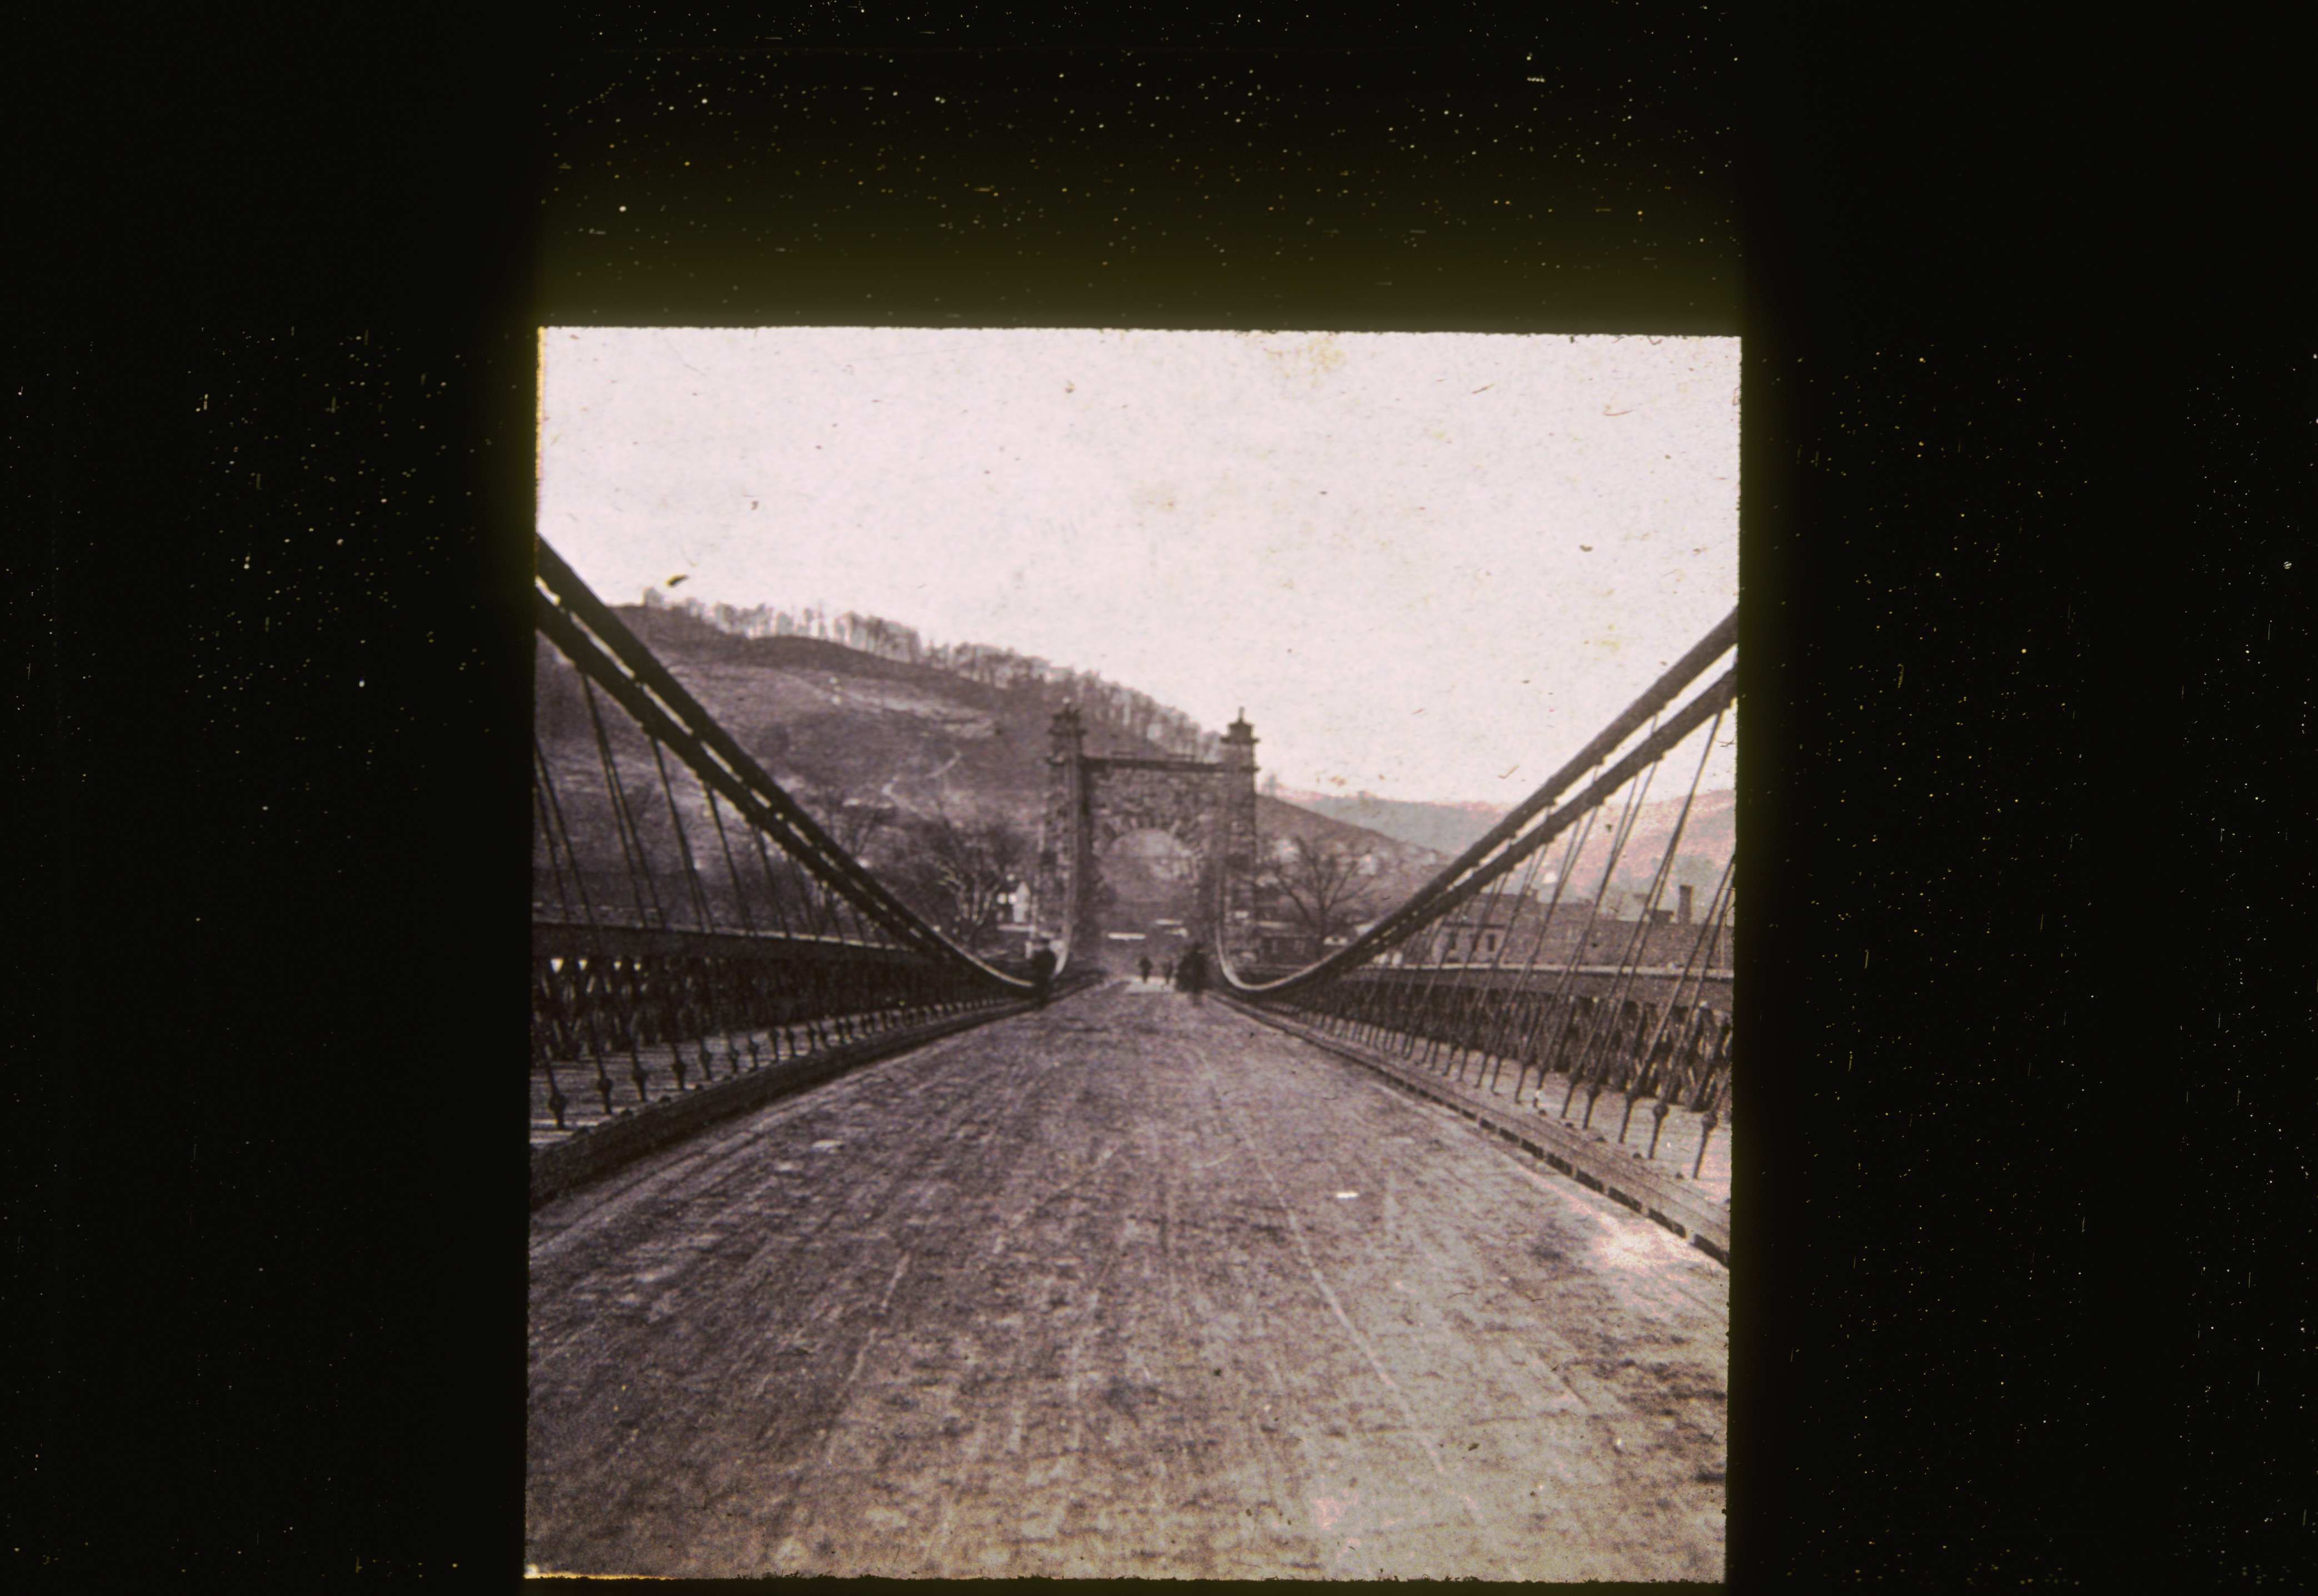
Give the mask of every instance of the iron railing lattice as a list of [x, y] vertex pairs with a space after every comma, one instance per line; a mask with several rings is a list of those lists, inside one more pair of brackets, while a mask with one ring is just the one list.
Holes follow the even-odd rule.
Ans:
[[879, 882], [750, 757], [544, 541], [537, 542], [535, 593], [535, 628], [572, 675], [538, 686], [578, 703], [562, 737], [534, 736], [534, 893], [532, 964], [532, 1143], [536, 1148], [721, 1079], [822, 1055], [849, 1044], [1005, 1005], [1030, 995], [1032, 985], [959, 947]]
[[[1729, 1197], [1735, 856], [1725, 862], [1702, 913], [1677, 919], [1667, 904], [1711, 751], [1737, 700], [1735, 611], [1532, 794], [1430, 882], [1339, 949], [1305, 968], [1279, 974], [1236, 969], [1217, 950], [1223, 989], [1244, 1004], [1417, 1081], [1437, 1080], [1451, 1105], [1488, 1116], [1510, 1135], [1545, 1121], [1536, 1134], [1596, 1185], [1613, 1177], [1662, 1219], [1679, 1208], [1685, 1232], [1727, 1236], [1718, 1216]], [[1604, 914], [1662, 767], [1684, 785], [1680, 804], [1645, 873], [1632, 919]], [[1561, 865], [1541, 883], [1542, 867], [1558, 840]], [[1691, 908], [1697, 883], [1686, 883], [1679, 901]]]

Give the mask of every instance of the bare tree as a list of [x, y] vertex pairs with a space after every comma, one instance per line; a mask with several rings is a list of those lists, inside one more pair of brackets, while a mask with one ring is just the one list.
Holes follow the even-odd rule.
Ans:
[[908, 827], [887, 875], [896, 890], [961, 946], [972, 950], [987, 940], [998, 926], [1005, 895], [1020, 877], [1029, 847], [1021, 834], [1002, 821], [960, 822], [939, 811]]
[[897, 811], [891, 803], [852, 796], [831, 785], [809, 778], [795, 778], [787, 784], [791, 794], [840, 847], [857, 859], [862, 858], [874, 844], [895, 821]]
[[1268, 859], [1257, 872], [1256, 889], [1280, 913], [1319, 944], [1351, 930], [1371, 914], [1361, 856], [1336, 843], [1295, 836]]
[[[898, 814], [894, 805], [877, 799], [853, 796], [830, 783], [796, 772], [783, 784], [827, 835], [849, 856], [873, 867], [872, 850], [891, 832]], [[841, 895], [809, 872], [791, 870], [791, 897], [800, 892], [808, 913], [818, 916], [837, 912]]]

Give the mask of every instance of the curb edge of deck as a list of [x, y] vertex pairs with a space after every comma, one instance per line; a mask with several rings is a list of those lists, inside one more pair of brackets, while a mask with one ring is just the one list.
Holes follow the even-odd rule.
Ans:
[[793, 1064], [770, 1065], [653, 1101], [530, 1154], [529, 1206], [533, 1210], [722, 1121], [828, 1081], [839, 1076], [954, 1035], [1033, 1010], [1026, 1000], [883, 1035], [837, 1046]]
[[1731, 1262], [1729, 1213], [1633, 1164], [1635, 1160], [1614, 1158], [1551, 1119], [1520, 1116], [1505, 1104], [1477, 1098], [1403, 1069], [1382, 1057], [1223, 992], [1217, 994], [1234, 1011], [1366, 1068], [1401, 1089], [1451, 1110], [1503, 1140], [1509, 1141], [1555, 1170], [1674, 1233], [1728, 1268]]

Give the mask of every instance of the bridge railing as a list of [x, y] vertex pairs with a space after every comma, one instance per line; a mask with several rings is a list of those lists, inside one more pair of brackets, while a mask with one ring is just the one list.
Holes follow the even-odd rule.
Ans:
[[[1219, 960], [1224, 988], [1242, 1001], [1373, 1058], [1394, 1072], [1436, 1076], [1465, 1098], [1559, 1122], [1570, 1136], [1632, 1161], [1715, 1203], [1727, 1202], [1733, 1049], [1730, 953], [1735, 893], [1731, 865], [1726, 864], [1702, 917], [1677, 925], [1666, 904], [1711, 750], [1736, 702], [1735, 613], [1477, 844], [1347, 946], [1306, 969], [1261, 979]], [[1637, 822], [1662, 769], [1688, 787], [1649, 871], [1639, 913], [1630, 921], [1602, 912], [1622, 865], [1635, 868]]]
[[782, 1065], [880, 1036], [1003, 1007], [1031, 994], [1031, 983], [962, 949], [884, 886], [723, 730], [544, 541], [538, 543], [535, 614], [543, 651], [533, 761], [532, 1142], [536, 1148], [724, 1077]]

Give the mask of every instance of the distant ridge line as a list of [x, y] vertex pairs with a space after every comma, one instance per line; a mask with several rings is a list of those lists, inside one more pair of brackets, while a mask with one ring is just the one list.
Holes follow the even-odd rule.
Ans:
[[1390, 798], [1367, 792], [1327, 793], [1293, 788], [1283, 785], [1273, 790], [1272, 795], [1291, 802], [1305, 804], [1320, 802], [1334, 803], [1410, 804], [1433, 809], [1453, 810], [1486, 817], [1491, 823], [1504, 815], [1511, 805], [1476, 800], [1434, 800]]

